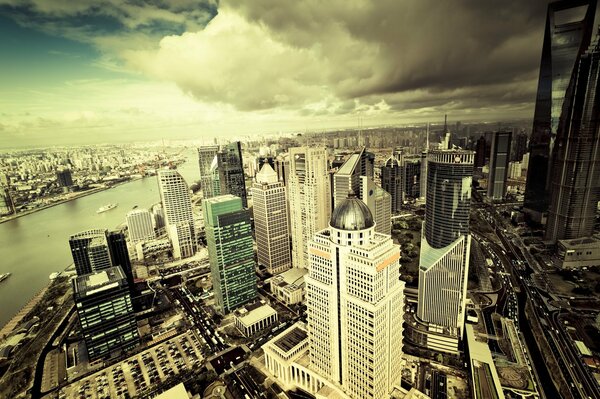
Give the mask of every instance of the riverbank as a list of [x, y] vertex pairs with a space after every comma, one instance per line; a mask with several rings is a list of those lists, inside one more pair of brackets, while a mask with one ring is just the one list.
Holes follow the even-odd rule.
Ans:
[[65, 199], [41, 206], [34, 209], [29, 210], [5, 217], [0, 219], [0, 224], [25, 216], [59, 205], [94, 194], [114, 188], [124, 184], [130, 183], [139, 180], [143, 179], [146, 177], [153, 177], [151, 176], [146, 176], [144, 177], [137, 177], [111, 185], [112, 186], [94, 188], [81, 193], [70, 198]]

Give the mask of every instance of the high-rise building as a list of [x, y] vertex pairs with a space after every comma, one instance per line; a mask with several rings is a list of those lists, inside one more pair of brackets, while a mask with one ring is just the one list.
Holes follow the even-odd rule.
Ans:
[[215, 295], [217, 311], [226, 314], [257, 297], [257, 287], [251, 225], [249, 211], [243, 208], [242, 199], [238, 197], [228, 194], [203, 201], [203, 209], [212, 280]]
[[504, 197], [506, 193], [506, 182], [508, 175], [508, 167], [511, 145], [512, 131], [501, 131], [495, 133], [493, 137], [490, 158], [487, 195], [490, 200], [497, 201], [501, 201]]
[[428, 149], [425, 149], [427, 150], [421, 152], [420, 167], [421, 165], [420, 178], [420, 188], [419, 190], [420, 198], [424, 199], [426, 198], [427, 184], [427, 159]]
[[366, 176], [361, 176], [361, 187], [360, 189], [361, 197], [370, 210], [374, 218], [375, 224], [375, 232], [382, 234], [391, 235], [391, 195], [386, 191], [380, 187], [370, 178]]
[[125, 275], [120, 267], [112, 267], [107, 269], [79, 276], [72, 280], [74, 296], [82, 333], [86, 346], [89, 359], [93, 361], [107, 357], [113, 353], [123, 352], [136, 347], [139, 343], [139, 334]]
[[545, 237], [547, 241], [553, 242], [564, 239], [572, 239], [591, 236], [594, 230], [598, 203], [600, 199], [600, 121], [598, 117], [600, 109], [600, 35], [597, 34], [595, 42], [587, 52], [582, 54], [566, 94], [553, 151], [552, 179], [551, 184], [551, 199]]
[[306, 268], [308, 264], [308, 242], [316, 232], [326, 228], [331, 214], [330, 195], [330, 188], [328, 172], [328, 157], [326, 148], [302, 147], [290, 148], [290, 168], [288, 186], [292, 244], [292, 266]]
[[92, 229], [72, 235], [69, 240], [70, 247], [77, 275], [82, 276], [97, 271], [109, 268], [113, 266], [108, 245], [106, 229]]
[[72, 175], [71, 174], [71, 170], [66, 168], [58, 170], [57, 170], [56, 174], [58, 185], [61, 187], [69, 187], [73, 185]]
[[125, 234], [121, 231], [107, 231], [106, 237], [112, 262], [112, 266], [120, 266], [125, 275], [131, 291], [133, 292], [133, 272], [129, 255]]
[[[428, 155], [428, 182], [425, 217], [422, 233], [419, 274], [417, 318], [420, 322], [428, 325], [428, 332], [435, 332], [435, 336], [431, 335], [425, 339], [425, 344], [432, 349], [451, 352], [457, 348], [447, 348], [448, 341], [438, 336], [461, 337], [463, 329], [470, 248], [469, 218], [474, 152], [463, 150], [431, 150]], [[452, 346], [457, 345], [457, 340], [452, 342]]]
[[522, 161], [523, 156], [527, 151], [528, 135], [524, 132], [519, 132], [516, 136], [514, 141], [513, 148], [511, 152], [511, 160], [514, 161], [518, 161], [518, 162]]
[[164, 228], [165, 226], [165, 217], [164, 210], [161, 203], [159, 203], [152, 206], [152, 213], [154, 220], [154, 228], [158, 231]]
[[275, 169], [278, 175], [278, 179], [283, 182], [286, 188], [288, 184], [289, 166], [289, 154], [283, 154], [276, 157], [274, 170]]
[[352, 154], [333, 175], [333, 203], [334, 209], [340, 202], [345, 200], [351, 191], [355, 193], [360, 199], [360, 176], [366, 176], [373, 179], [374, 175], [374, 154], [368, 153], [364, 147], [363, 149]]
[[[245, 177], [240, 142], [233, 142], [222, 147], [216, 154], [217, 163], [215, 169], [218, 174], [219, 193], [214, 192], [214, 196], [219, 195], [231, 194], [241, 198], [244, 208], [248, 208], [247, 201], [247, 195], [245, 183]], [[215, 179], [214, 174], [212, 179]]]
[[481, 168], [485, 165], [486, 161], [486, 150], [487, 144], [484, 136], [481, 136], [477, 141], [476, 143], [475, 156], [474, 166], [477, 168]]
[[[546, 20], [533, 126], [529, 144], [530, 156], [524, 201], [524, 210], [530, 220], [543, 223], [548, 210], [550, 194], [552, 155], [562, 110], [566, 99], [572, 100], [566, 96], [574, 96], [574, 91], [566, 92], [580, 58], [590, 45], [592, 37], [597, 32], [597, 0], [561, 0], [549, 3]], [[567, 114], [562, 118], [570, 118]]]
[[186, 258], [194, 255], [196, 251], [195, 229], [194, 224], [192, 206], [189, 187], [177, 170], [171, 169], [159, 170], [158, 176], [159, 188], [160, 194], [165, 216], [165, 227], [173, 245], [173, 256], [176, 258]]
[[154, 223], [154, 219], [152, 213], [146, 209], [136, 209], [127, 213], [126, 218], [130, 241], [135, 244], [135, 243], [148, 240], [155, 238]]
[[381, 178], [382, 188], [391, 195], [392, 211], [394, 213], [400, 212], [404, 201], [404, 179], [403, 156], [401, 152], [395, 152], [391, 157], [387, 159], [384, 165], [381, 169]]
[[421, 161], [420, 156], [414, 157], [404, 157], [403, 177], [404, 185], [404, 194], [405, 198], [409, 198], [416, 199], [420, 197], [420, 190], [421, 168]]
[[310, 369], [341, 387], [350, 398], [384, 398], [401, 379], [403, 338], [404, 283], [400, 280], [399, 249], [390, 236], [376, 233], [372, 214], [364, 202], [352, 195], [334, 209], [330, 223], [330, 227], [315, 234], [309, 245], [310, 261], [308, 274], [305, 278], [307, 293], [308, 345], [310, 360]]
[[269, 164], [265, 163], [257, 175], [251, 190], [253, 202], [253, 211], [258, 263], [266, 267], [270, 274], [277, 274], [291, 268], [291, 258], [289, 228], [289, 215], [285, 187], [282, 181], [278, 180], [277, 174]]
[[212, 183], [212, 179], [211, 166], [216, 155], [219, 149], [219, 146], [210, 145], [212, 146], [204, 146], [198, 148], [198, 156], [199, 162], [200, 180], [201, 188], [203, 191], [204, 198], [209, 198], [213, 197]]

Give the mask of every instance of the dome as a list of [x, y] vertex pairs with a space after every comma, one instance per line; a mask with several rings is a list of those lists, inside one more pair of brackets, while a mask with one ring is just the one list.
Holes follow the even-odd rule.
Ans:
[[330, 227], [342, 230], [362, 230], [370, 228], [374, 226], [373, 216], [370, 210], [364, 202], [351, 193], [348, 197], [336, 207], [333, 211], [330, 222]]

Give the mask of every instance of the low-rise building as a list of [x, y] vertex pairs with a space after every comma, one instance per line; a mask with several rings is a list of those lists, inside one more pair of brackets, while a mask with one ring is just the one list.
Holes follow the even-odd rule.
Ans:
[[297, 304], [303, 302], [305, 293], [305, 288], [304, 277], [308, 272], [308, 270], [303, 268], [293, 268], [291, 269], [271, 278], [270, 283], [270, 289], [274, 296], [287, 305]]
[[558, 256], [562, 262], [560, 266], [564, 269], [568, 269], [584, 267], [596, 266], [600, 265], [600, 239], [593, 237], [587, 237], [583, 238], [566, 240], [558, 240]]
[[278, 318], [277, 313], [271, 306], [257, 302], [257, 303], [245, 306], [238, 309], [234, 312], [236, 328], [246, 337], [250, 337], [277, 322]]

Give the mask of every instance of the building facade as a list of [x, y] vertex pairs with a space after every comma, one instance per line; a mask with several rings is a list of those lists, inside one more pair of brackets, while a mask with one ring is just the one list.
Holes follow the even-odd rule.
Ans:
[[290, 149], [290, 166], [288, 190], [289, 198], [292, 245], [292, 266], [306, 268], [308, 264], [308, 242], [316, 232], [326, 228], [331, 214], [330, 197], [331, 199], [328, 171], [328, 157], [326, 148], [295, 147]]
[[404, 200], [404, 185], [403, 154], [394, 152], [394, 153], [391, 157], [387, 159], [384, 165], [381, 169], [381, 178], [382, 188], [391, 195], [392, 212], [397, 214], [401, 210]]
[[463, 331], [469, 258], [470, 252], [469, 216], [474, 157], [474, 152], [462, 150], [431, 150], [428, 157], [428, 183], [425, 218], [422, 234], [419, 268], [418, 303], [417, 314], [418, 320], [444, 336], [461, 337]]
[[493, 136], [490, 157], [490, 165], [489, 169], [487, 198], [494, 201], [499, 201], [503, 200], [506, 193], [506, 182], [508, 175], [508, 166], [510, 155], [512, 132], [510, 131], [502, 131], [498, 132], [495, 132]]
[[289, 227], [289, 212], [287, 203], [286, 192], [283, 182], [279, 181], [276, 173], [267, 162], [256, 176], [256, 180], [251, 189], [253, 201], [253, 210], [255, 233], [257, 248], [258, 263], [266, 267], [270, 274], [277, 274], [289, 269], [292, 265], [291, 258]]
[[[216, 169], [213, 169], [213, 179], [216, 180], [214, 173], [218, 173], [218, 183], [213, 183], [213, 196], [229, 194], [236, 196], [242, 199], [243, 207], [247, 209], [247, 193], [245, 183], [245, 178], [241, 148], [241, 142], [234, 142], [224, 146], [217, 152], [216, 157], [217, 162]], [[218, 184], [218, 194], [214, 186]]]
[[399, 248], [389, 236], [374, 232], [375, 223], [369, 208], [360, 199], [351, 196], [335, 208], [331, 218], [330, 227], [317, 233], [309, 245], [310, 260], [309, 273], [305, 278], [307, 293], [308, 347], [310, 358], [310, 368], [322, 377], [339, 385], [348, 396], [354, 398], [384, 398], [400, 380], [402, 367], [402, 345], [403, 333], [404, 283], [400, 281]]
[[392, 198], [390, 194], [382, 188], [375, 184], [371, 178], [365, 176], [361, 176], [361, 185], [360, 189], [361, 197], [370, 209], [375, 221], [375, 231], [382, 234], [391, 235], [392, 224], [391, 219]]
[[101, 271], [83, 275], [72, 280], [73, 286], [74, 298], [83, 336], [90, 361], [94, 361], [107, 357], [115, 352], [123, 352], [136, 347], [139, 343], [139, 334], [125, 275], [120, 267], [113, 267]]
[[197, 247], [195, 235], [195, 230], [190, 192], [188, 185], [178, 171], [173, 169], [165, 169], [158, 172], [159, 191], [164, 211], [165, 223], [166, 230], [173, 245], [173, 253], [175, 258], [186, 258], [194, 255]]
[[257, 290], [253, 244], [249, 211], [244, 209], [241, 198], [229, 194], [205, 200], [203, 206], [207, 245], [209, 256], [213, 286], [218, 311], [225, 314], [256, 298]]
[[200, 177], [200, 182], [203, 193], [204, 198], [211, 198], [214, 196], [212, 188], [212, 179], [211, 166], [216, 155], [219, 149], [219, 147], [215, 145], [209, 146], [203, 146], [198, 148], [198, 154]]
[[155, 238], [154, 223], [154, 219], [152, 213], [146, 209], [136, 209], [127, 213], [126, 218], [130, 241], [134, 244], [142, 241], [154, 239]]

